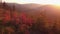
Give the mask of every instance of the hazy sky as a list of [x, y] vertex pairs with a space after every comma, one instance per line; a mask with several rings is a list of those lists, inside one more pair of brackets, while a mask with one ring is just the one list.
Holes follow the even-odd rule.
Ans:
[[2, 0], [3, 3], [4, 1], [7, 2], [13, 2], [22, 4], [29, 3], [33, 3], [44, 4], [56, 4], [60, 5], [60, 0]]

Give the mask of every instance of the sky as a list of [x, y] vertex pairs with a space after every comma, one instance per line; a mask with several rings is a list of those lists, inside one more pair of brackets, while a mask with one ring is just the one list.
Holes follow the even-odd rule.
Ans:
[[2, 2], [6, 1], [4, 2], [14, 3], [18, 3], [22, 4], [31, 3], [43, 4], [55, 4], [60, 5], [60, 0], [2, 0]]

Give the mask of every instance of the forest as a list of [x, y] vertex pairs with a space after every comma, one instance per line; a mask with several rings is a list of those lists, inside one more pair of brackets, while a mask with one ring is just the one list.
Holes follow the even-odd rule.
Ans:
[[[5, 3], [5, 2], [4, 3], [0, 3], [0, 34], [60, 34], [60, 13], [59, 12], [60, 10], [59, 10], [60, 8], [56, 8], [56, 6], [53, 5], [42, 5], [40, 6], [39, 4], [38, 7], [32, 7], [30, 5], [28, 5], [28, 8], [27, 5], [24, 5], [24, 6], [23, 5], [16, 4], [16, 5], [13, 3], [13, 4], [10, 4], [11, 6], [10, 7], [8, 3]], [[36, 6], [35, 4], [30, 4], [34, 6], [34, 5]], [[19, 6], [16, 7], [16, 5], [19, 5]], [[24, 7], [24, 6], [26, 6]], [[32, 9], [32, 8], [34, 8]], [[21, 7], [20, 7], [21, 6]], [[18, 8], [17, 7], [18, 7]], [[56, 9], [55, 8], [56, 8]]]

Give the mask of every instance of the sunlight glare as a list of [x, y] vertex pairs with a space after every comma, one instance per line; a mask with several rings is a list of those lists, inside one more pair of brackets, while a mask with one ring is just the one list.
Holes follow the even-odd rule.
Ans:
[[6, 1], [4, 2], [16, 3], [24, 4], [31, 3], [42, 4], [51, 4], [60, 5], [60, 0], [2, 0], [2, 2]]

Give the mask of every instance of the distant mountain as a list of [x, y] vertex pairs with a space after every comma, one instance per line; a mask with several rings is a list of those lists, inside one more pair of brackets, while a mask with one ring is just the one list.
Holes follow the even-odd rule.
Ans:
[[7, 7], [13, 9], [13, 6], [15, 6], [15, 10], [21, 12], [32, 13], [33, 15], [33, 13], [37, 14], [35, 13], [39, 14], [41, 12], [46, 12], [46, 14], [51, 14], [51, 16], [54, 12], [55, 14], [57, 10], [58, 12], [58, 10], [55, 5], [43, 5], [31, 3], [32, 4], [23, 4], [11, 3], [6, 3], [6, 5], [10, 7]]
[[41, 6], [43, 5], [41, 5], [32, 3], [30, 4], [22, 4], [10, 3], [5, 3], [12, 8], [11, 9], [14, 7], [12, 6], [15, 5], [15, 9], [19, 11], [26, 11], [32, 9], [37, 8]]

